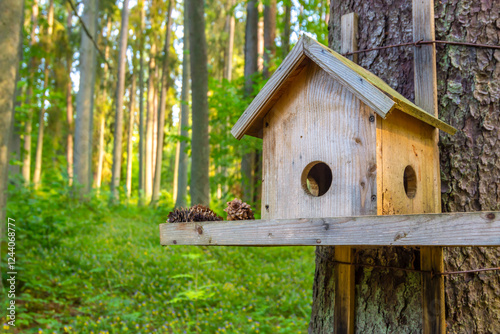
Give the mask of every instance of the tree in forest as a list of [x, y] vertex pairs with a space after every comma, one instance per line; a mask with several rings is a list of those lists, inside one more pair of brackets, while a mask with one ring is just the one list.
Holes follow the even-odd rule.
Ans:
[[[9, 154], [8, 150], [9, 146], [10, 132], [14, 116], [14, 105], [15, 87], [21, 55], [19, 46], [22, 42], [22, 32], [24, 1], [12, 0], [4, 0], [0, 2], [0, 35], [0, 67], [2, 70], [0, 72], [0, 221], [2, 222], [0, 226], [0, 240], [4, 240], [6, 221], [5, 210], [7, 198], [7, 178], [9, 162]], [[3, 283], [0, 279], [0, 290], [3, 290]]]
[[192, 149], [191, 178], [190, 190], [191, 196], [191, 201], [193, 205], [198, 204], [209, 205], [210, 199], [209, 168], [210, 149], [209, 144], [208, 117], [208, 80], [207, 57], [205, 29], [204, 6], [204, 0], [186, 0], [188, 3], [188, 13], [190, 58], [192, 93], [192, 139], [191, 143]]
[[270, 0], [269, 3], [264, 5], [264, 54], [263, 75], [264, 79], [269, 78], [269, 69], [272, 65], [271, 62], [275, 54], [275, 45], [274, 43], [276, 31], [276, 0]]
[[[28, 184], [30, 183], [31, 169], [31, 144], [32, 122], [33, 111], [29, 107], [27, 118], [25, 122], [23, 140], [22, 174], [24, 181]], [[33, 55], [31, 55], [28, 61], [28, 72], [29, 70], [25, 105], [33, 104], [34, 97], [33, 88], [35, 85], [35, 69], [34, 71], [36, 61]], [[38, 28], [38, 21], [39, 7], [38, 0], [34, 0], [32, 4], [31, 13], [31, 24], [29, 44], [30, 50], [33, 50], [36, 40], [36, 32]]]
[[115, 121], [114, 142], [113, 155], [112, 178], [110, 188], [112, 201], [118, 200], [119, 195], [118, 190], [120, 182], [122, 155], [123, 120], [123, 101], [125, 82], [125, 65], [128, 34], [129, 8], [128, 9], [129, 0], [124, 0], [123, 3], [119, 45], [118, 68], [118, 81], [116, 86], [115, 107]]
[[105, 62], [104, 60], [103, 70], [101, 79], [100, 90], [99, 126], [98, 151], [97, 165], [96, 169], [95, 180], [96, 187], [99, 191], [102, 181], [103, 167], [105, 152], [104, 145], [105, 145], [104, 141], [106, 118], [106, 113], [108, 109], [107, 99], [108, 99], [107, 93], [108, 89], [108, 77], [109, 65], [107, 61], [106, 61], [109, 57], [110, 49], [110, 43], [111, 25], [112, 23], [110, 14], [109, 13], [107, 18], [106, 33], [106, 40], [107, 38], [104, 54]]
[[145, 149], [144, 126], [144, 50], [144, 45], [145, 41], [144, 39], [145, 17], [145, 9], [144, 0], [140, 0], [137, 5], [140, 7], [139, 40], [139, 176], [138, 180], [139, 185], [138, 190], [139, 194], [139, 203], [142, 204], [142, 200], [144, 196], [145, 188], [145, 175], [144, 171], [145, 167], [145, 158], [144, 154]]
[[131, 78], [131, 86], [129, 92], [130, 101], [129, 102], [129, 119], [128, 123], [127, 146], [127, 153], [126, 176], [126, 186], [127, 198], [130, 198], [132, 189], [132, 169], [133, 147], [133, 136], [134, 122], [135, 116], [134, 118], [136, 87], [136, 82], [135, 71]]
[[169, 54], [171, 34], [172, 24], [172, 11], [174, 4], [174, 0], [169, 0], [167, 17], [165, 38], [163, 54], [160, 100], [158, 107], [157, 139], [156, 156], [156, 165], [155, 169], [151, 203], [154, 204], [158, 201], [160, 192], [161, 174], [161, 169], [163, 158], [163, 143], [164, 135], [166, 102], [168, 88], [169, 68], [168, 70], [169, 62]]
[[187, 194], [188, 173], [188, 156], [186, 152], [187, 143], [185, 138], [188, 138], [189, 115], [189, 96], [190, 84], [189, 51], [189, 43], [188, 6], [187, 1], [184, 1], [184, 28], [183, 45], [182, 78], [181, 101], [181, 111], [179, 123], [179, 133], [181, 138], [176, 147], [176, 161], [175, 168], [177, 177], [174, 181], [174, 194], [175, 206], [176, 208], [187, 207], [187, 202], [186, 198]]
[[[87, 35], [83, 28], [81, 32], [80, 59], [79, 65], [80, 79], [80, 85], [77, 97], [76, 106], [75, 138], [74, 147], [74, 184], [80, 188], [80, 194], [84, 195], [89, 193], [91, 189], [91, 159], [92, 125], [93, 115], [94, 85], [96, 66], [96, 50], [91, 40]], [[90, 35], [95, 39], [97, 30], [97, 0], [84, 0], [84, 6], [83, 21]]]
[[[255, 74], [258, 70], [258, 28], [259, 14], [256, 0], [250, 0], [247, 5], [247, 17], [245, 35], [245, 65], [244, 69], [245, 83], [244, 91], [247, 98], [253, 94], [253, 86], [255, 82]], [[257, 152], [250, 150], [246, 147], [243, 147], [245, 151], [241, 163], [243, 199], [248, 202], [253, 202], [255, 193], [255, 184], [256, 182], [255, 171], [257, 164]]]
[[67, 72], [66, 93], [66, 110], [68, 130], [67, 139], [67, 171], [70, 185], [72, 184], [73, 174], [73, 130], [73, 101], [72, 88], [71, 73], [73, 58], [73, 51], [71, 47], [70, 40], [72, 32], [72, 9], [68, 2], [67, 5], [67, 39], [67, 43], [66, 68]]
[[[440, 149], [442, 208], [443, 212], [490, 210], [500, 210], [500, 164], [500, 148], [498, 134], [500, 130], [500, 90], [494, 87], [500, 87], [500, 56], [493, 50], [446, 45], [437, 47], [437, 74], [439, 117], [459, 130], [455, 136], [440, 133]], [[415, 273], [400, 272], [395, 276], [393, 271], [358, 267], [356, 271], [356, 307], [363, 308], [367, 317], [356, 322], [357, 332], [415, 332], [421, 325], [421, 276]], [[447, 331], [451, 333], [473, 332], [482, 333], [495, 332], [499, 327], [500, 301], [500, 275], [485, 275], [445, 277], [445, 287]], [[398, 0], [390, 4], [381, 2], [377, 7], [366, 6], [366, 2], [355, 0], [344, 1], [333, 0], [330, 7], [329, 44], [335, 51], [340, 49], [340, 24], [342, 15], [352, 12], [359, 14], [359, 50], [412, 41], [412, 1]], [[500, 12], [500, 2], [491, 2], [486, 5], [476, 2], [465, 8], [460, 2], [435, 3], [435, 39], [490, 44], [497, 44], [500, 29], [496, 16], [490, 14]], [[414, 99], [414, 81], [407, 78], [413, 76], [413, 48], [408, 46], [359, 54], [359, 63], [380, 77], [407, 98]], [[333, 247], [318, 247], [314, 285], [312, 314], [309, 331], [316, 333], [331, 332], [333, 321]], [[499, 266], [500, 248], [457, 248], [449, 247], [444, 249], [444, 271], [463, 270]], [[359, 259], [370, 258], [370, 264], [405, 267], [418, 255], [414, 251], [397, 247], [363, 251]], [[462, 22], [475, 22], [467, 26]], [[460, 11], [455, 10], [456, 6], [462, 7]], [[398, 290], [395, 286], [405, 286]]]
[[45, 121], [46, 103], [48, 103], [45, 98], [45, 96], [48, 92], [49, 78], [49, 58], [51, 54], [52, 37], [54, 20], [54, 0], [50, 0], [48, 9], [47, 18], [48, 26], [46, 36], [45, 34], [46, 55], [44, 59], [44, 82], [43, 86], [41, 104], [39, 112], [37, 142], [35, 156], [35, 166], [33, 180], [35, 187], [38, 187], [41, 181], [42, 157], [43, 149], [44, 131]]

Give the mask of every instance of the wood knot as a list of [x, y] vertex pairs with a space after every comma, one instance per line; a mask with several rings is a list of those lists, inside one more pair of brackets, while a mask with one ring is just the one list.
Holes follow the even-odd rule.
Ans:
[[177, 241], [175, 240], [172, 241], [173, 244], [177, 244]]
[[408, 235], [407, 234], [406, 232], [399, 232], [395, 235], [394, 240], [395, 241], [396, 241], [400, 239], [404, 238]]
[[492, 220], [496, 218], [495, 214], [493, 213], [488, 213], [486, 216], [486, 218]]
[[197, 226], [196, 229], [199, 235], [200, 233], [200, 235], [203, 234], [203, 227], [201, 226]]

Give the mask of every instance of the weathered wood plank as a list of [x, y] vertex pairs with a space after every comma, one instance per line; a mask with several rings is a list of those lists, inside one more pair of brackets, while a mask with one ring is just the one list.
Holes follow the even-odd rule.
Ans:
[[304, 44], [304, 53], [326, 72], [341, 83], [350, 89], [360, 99], [384, 119], [397, 105], [394, 101], [366, 79], [357, 75], [355, 70], [349, 64], [357, 65], [342, 57], [326, 47], [308, 37], [303, 36]]
[[500, 212], [469, 212], [461, 213], [424, 214], [406, 215], [346, 217], [305, 219], [269, 220], [187, 223], [166, 223], [160, 225], [160, 235], [161, 245], [209, 245], [228, 246], [232, 245], [249, 246], [297, 246], [302, 245], [315, 246], [319, 245], [348, 246], [500, 246]]
[[[263, 118], [269, 109], [279, 96], [273, 96], [276, 91], [285, 89], [288, 81], [298, 74], [304, 65], [305, 56], [303, 50], [303, 39], [300, 39], [297, 44], [288, 55], [266, 84], [254, 99], [233, 127], [231, 132], [235, 138], [240, 139], [248, 132], [251, 127], [255, 125], [262, 130], [262, 123], [255, 120]], [[263, 137], [257, 134], [258, 130], [250, 130], [251, 134], [258, 137]]]
[[[437, 86], [435, 44], [414, 47], [414, 72], [415, 94], [415, 104], [438, 119]], [[446, 333], [445, 315], [444, 277], [440, 275], [434, 276], [427, 274], [422, 276], [423, 334]], [[435, 40], [434, 12], [434, 0], [413, 0], [412, 6], [413, 32], [413, 41], [423, 41]], [[434, 182], [427, 182], [434, 185], [435, 194], [426, 196], [425, 201], [430, 202], [435, 201], [435, 212], [441, 212], [441, 198], [439, 154], [438, 146], [439, 138], [438, 130], [434, 130], [433, 136], [430, 136], [434, 155], [427, 162], [434, 171]], [[422, 270], [442, 271], [444, 266], [443, 261], [443, 247], [422, 247], [420, 257]]]
[[[341, 53], [344, 54], [350, 52], [357, 51], [358, 49], [357, 37], [358, 31], [358, 16], [355, 12], [346, 14], [341, 17]], [[359, 62], [358, 61], [358, 54], [354, 54], [346, 57], [347, 58], [355, 63]]]

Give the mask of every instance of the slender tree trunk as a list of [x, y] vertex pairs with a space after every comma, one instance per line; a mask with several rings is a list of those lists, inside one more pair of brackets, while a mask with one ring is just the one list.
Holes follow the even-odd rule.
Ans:
[[[31, 173], [31, 144], [32, 122], [33, 111], [31, 105], [29, 107], [27, 119], [25, 122], [23, 144], [23, 152], [22, 175], [26, 183], [29, 184], [31, 179], [30, 177]], [[35, 60], [33, 56], [29, 58], [28, 67], [29, 75], [26, 99], [26, 104], [29, 105], [33, 103], [33, 88], [35, 84], [34, 75]], [[30, 49], [35, 45], [36, 31], [38, 27], [38, 15], [39, 13], [38, 0], [33, 0], [32, 8], [30, 40], [29, 45]]]
[[72, 27], [72, 11], [71, 6], [67, 5], [68, 10], [67, 25], [68, 44], [67, 61], [67, 79], [66, 96], [67, 118], [68, 127], [67, 144], [67, 171], [69, 180], [69, 184], [72, 185], [73, 177], [73, 108], [72, 87], [72, 83], [70, 74], [71, 72], [73, 59], [72, 52], [70, 45], [69, 46]]
[[132, 182], [132, 168], [133, 146], [133, 142], [132, 142], [134, 123], [135, 97], [136, 93], [135, 74], [134, 72], [132, 76], [132, 81], [129, 95], [130, 95], [129, 120], [128, 124], [129, 124], [128, 130], [127, 143], [127, 159], [126, 176], [126, 180], [127, 198], [130, 198], [131, 194]]
[[166, 101], [168, 86], [169, 71], [168, 67], [169, 63], [169, 55], [172, 21], [172, 11], [174, 4], [174, 0], [169, 0], [165, 41], [164, 50], [162, 69], [161, 91], [160, 96], [160, 101], [158, 109], [158, 117], [156, 159], [156, 164], [154, 178], [152, 197], [151, 203], [154, 204], [158, 201], [160, 192], [162, 159], [164, 135]]
[[[46, 92], [48, 91], [49, 77], [49, 56], [46, 56], [44, 60], [44, 84], [42, 94], [42, 103], [39, 114], [39, 120], [38, 125], [39, 125], [35, 158], [35, 167], [34, 171], [33, 182], [36, 189], [40, 184], [41, 179], [42, 159], [43, 148], [44, 130], [44, 122], [46, 100], [45, 99]], [[48, 23], [48, 27], [46, 45], [46, 51], [49, 55], [51, 52], [52, 38], [54, 15], [54, 0], [50, 0], [49, 5], [47, 17]]]
[[[257, 60], [258, 56], [258, 24], [259, 16], [257, 4], [256, 0], [249, 0], [247, 7], [247, 17], [245, 37], [245, 66], [244, 70], [245, 80], [245, 95], [250, 97], [253, 93], [254, 75], [258, 70], [258, 64]], [[242, 178], [243, 198], [245, 201], [252, 202], [254, 197], [254, 175], [253, 173], [255, 168], [256, 154], [255, 152], [247, 152], [243, 155], [241, 164]]]
[[146, 130], [145, 157], [145, 199], [150, 200], [152, 192], [152, 172], [153, 150], [153, 130], [154, 98], [154, 74], [155, 68], [156, 46], [154, 42], [152, 43], [151, 48], [149, 63], [148, 93], [147, 100], [147, 109]]
[[[104, 142], [105, 124], [107, 105], [108, 70], [108, 66], [107, 62], [104, 62], [103, 74], [101, 84], [101, 101], [100, 105], [99, 128], [98, 157], [95, 181], [97, 190], [101, 189], [102, 179], [102, 175], [104, 159], [105, 152], [104, 147]], [[109, 59], [109, 42], [111, 26], [111, 16], [108, 16], [107, 23], [107, 28], [106, 32], [108, 41], [106, 45], [104, 54], [106, 59]]]
[[154, 84], [153, 89], [153, 94], [154, 98], [152, 116], [153, 114], [153, 121], [152, 144], [152, 156], [151, 169], [152, 167], [151, 176], [152, 177], [151, 184], [151, 194], [154, 186], [154, 179], [156, 164], [157, 143], [158, 125], [158, 111], [157, 113], [159, 103], [158, 102], [158, 94], [159, 90], [158, 88], [159, 68], [155, 62], [155, 67], [153, 80]]
[[116, 88], [116, 100], [115, 121], [114, 144], [113, 155], [112, 178], [111, 186], [110, 186], [112, 201], [118, 201], [119, 197], [119, 189], [121, 171], [122, 153], [123, 121], [123, 100], [125, 81], [125, 73], [126, 69], [125, 65], [128, 33], [128, 27], [129, 7], [128, 9], [129, 0], [124, 0], [123, 3], [121, 28], [120, 31], [119, 54], [118, 63], [118, 80]]
[[[257, 37], [257, 70], [259, 71], [263, 70], [264, 62], [264, 20], [263, 16], [259, 16], [258, 20]], [[258, 2], [257, 7], [257, 9], [259, 13], [263, 11], [263, 10], [262, 6], [260, 2]]]
[[[437, 69], [438, 97], [440, 118], [460, 130], [454, 137], [441, 133], [440, 144], [442, 207], [444, 212], [488, 210], [500, 210], [500, 188], [499, 173], [500, 148], [498, 134], [500, 130], [500, 90], [490, 88], [500, 86], [500, 61], [493, 50], [451, 46], [437, 46]], [[386, 332], [409, 333], [420, 332], [422, 327], [421, 294], [421, 278], [418, 274], [360, 267], [356, 269], [356, 310], [356, 331], [360, 333], [379, 333]], [[445, 276], [446, 320], [448, 333], [496, 333], [500, 327], [500, 276], [495, 274]], [[332, 0], [331, 5], [329, 31], [330, 47], [339, 50], [341, 15], [355, 11], [359, 16], [359, 49], [363, 49], [412, 41], [412, 11], [412, 0], [398, 0], [391, 3], [377, 1], [370, 6], [359, 0]], [[455, 8], [463, 6], [458, 0], [445, 3], [435, 2], [435, 19], [436, 39], [491, 44], [495, 44], [500, 30], [497, 21], [500, 9], [498, 1], [482, 6], [478, 2], [458, 12]], [[359, 63], [383, 79], [407, 98], [414, 99], [413, 73], [413, 53], [411, 47], [375, 51], [359, 55]], [[312, 317], [309, 329], [312, 333], [328, 332], [328, 325], [333, 317], [332, 295], [333, 291], [333, 263], [327, 260], [333, 253], [329, 246], [316, 249], [324, 255], [316, 257], [316, 271], [314, 284]], [[500, 248], [457, 248], [449, 247], [444, 249], [445, 271], [463, 270], [498, 266]], [[371, 264], [401, 267], [409, 267], [418, 255], [415, 251], [398, 247], [363, 250], [356, 262], [366, 261]], [[463, 22], [477, 22], [473, 25], [464, 25]]]
[[190, 186], [191, 200], [193, 205], [198, 204], [209, 205], [210, 199], [209, 168], [209, 156], [210, 152], [208, 128], [209, 113], [208, 112], [208, 80], [207, 57], [207, 51], [205, 31], [204, 0], [188, 0], [189, 6], [188, 14], [189, 18], [190, 62], [191, 68], [192, 90], [192, 143], [191, 188]]
[[[91, 152], [91, 142], [90, 129], [91, 131], [94, 86], [94, 82], [96, 66], [96, 52], [93, 44], [82, 29], [81, 36], [79, 73], [80, 71], [80, 85], [77, 97], [76, 112], [74, 154], [74, 185], [82, 186], [79, 190], [80, 194], [83, 195], [90, 193], [91, 188], [90, 176], [91, 172], [90, 158]], [[83, 19], [91, 35], [95, 38], [97, 29], [97, 10], [98, 12], [97, 0], [85, 0], [85, 5]]]
[[264, 56], [263, 75], [264, 79], [269, 79], [269, 69], [272, 65], [271, 62], [275, 55], [275, 47], [276, 23], [276, 0], [270, 0], [269, 4], [264, 6]]
[[[7, 224], [6, 218], [7, 185], [9, 158], [9, 154], [8, 150], [9, 146], [10, 132], [12, 125], [14, 113], [14, 103], [16, 79], [21, 58], [19, 45], [22, 43], [22, 30], [24, 7], [24, 1], [12, 0], [2, 0], [0, 3], [0, 30], [2, 34], [0, 38], [0, 70], [0, 111], [0, 223], [0, 240], [4, 241], [5, 233], [5, 227]], [[3, 283], [0, 279], [0, 291], [3, 291]]]
[[141, 14], [140, 19], [140, 45], [139, 49], [140, 55], [139, 88], [139, 106], [140, 110], [139, 121], [139, 203], [142, 204], [142, 200], [144, 195], [145, 189], [145, 175], [144, 171], [145, 163], [144, 165], [145, 160], [144, 151], [145, 150], [144, 143], [144, 75], [144, 39], [145, 17], [145, 10], [144, 1], [140, 1]]
[[282, 38], [282, 55], [283, 59], [287, 56], [290, 50], [290, 45], [291, 23], [291, 10], [292, 8], [291, 3], [285, 6], [284, 26]]
[[229, 4], [230, 10], [226, 18], [226, 23], [228, 35], [228, 40], [226, 52], [226, 59], [224, 71], [224, 78], [231, 82], [232, 76], [232, 62], [233, 58], [234, 38], [235, 29], [234, 6], [234, 0], [230, 0]]
[[186, 150], [187, 143], [185, 139], [190, 135], [187, 129], [189, 125], [189, 101], [190, 79], [190, 75], [189, 42], [188, 6], [187, 0], [184, 3], [184, 26], [183, 49], [183, 65], [181, 99], [181, 114], [179, 122], [179, 133], [182, 138], [177, 144], [176, 155], [176, 163], [175, 167], [177, 171], [176, 176], [177, 176], [176, 181], [177, 180], [174, 193], [175, 205], [176, 208], [187, 206], [187, 195], [188, 157]]

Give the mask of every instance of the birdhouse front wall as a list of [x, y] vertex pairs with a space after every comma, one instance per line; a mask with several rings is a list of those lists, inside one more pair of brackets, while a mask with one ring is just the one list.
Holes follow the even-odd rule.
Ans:
[[439, 151], [434, 139], [438, 134], [437, 129], [398, 110], [394, 110], [386, 119], [377, 118], [377, 155], [378, 177], [378, 215], [385, 215], [421, 213], [441, 213]]
[[263, 125], [263, 156], [262, 217], [266, 219], [305, 218], [377, 214], [377, 167], [376, 146], [377, 120], [373, 111], [341, 84], [311, 61], [288, 86], [264, 118]]

